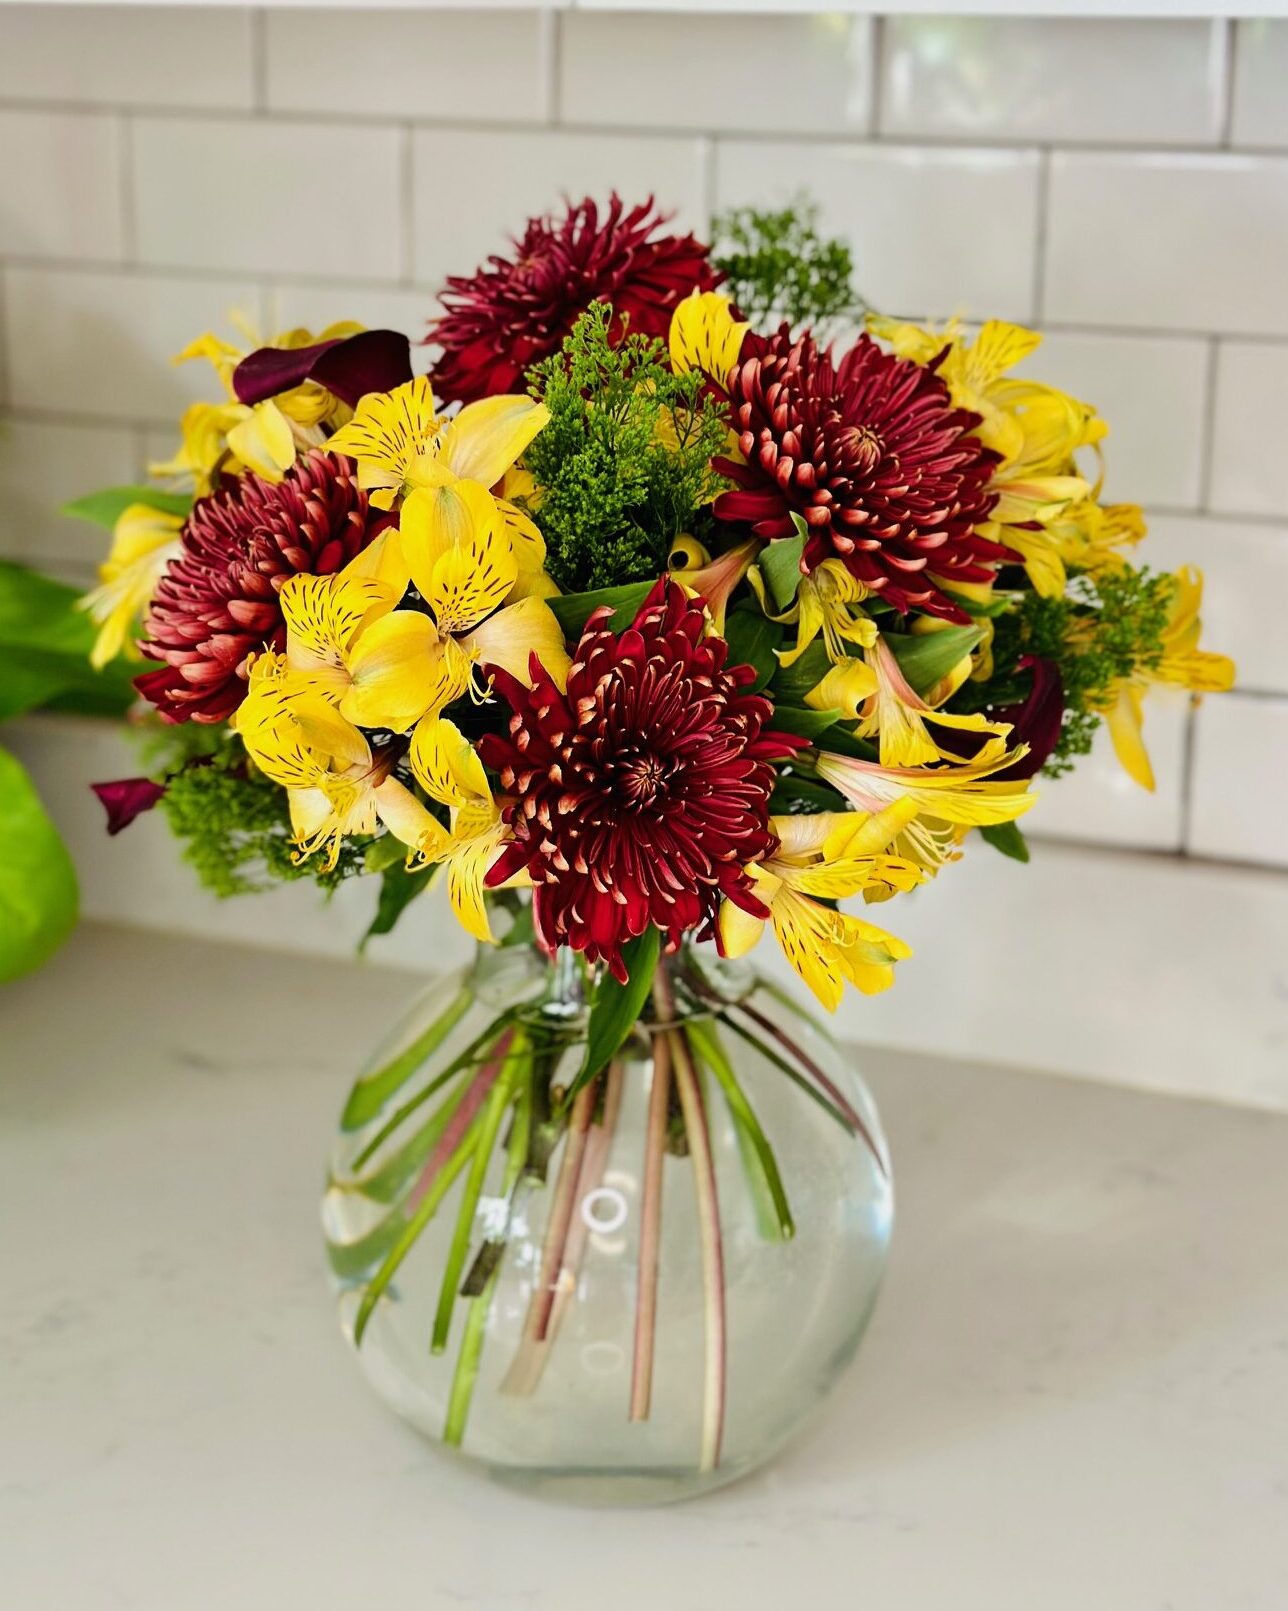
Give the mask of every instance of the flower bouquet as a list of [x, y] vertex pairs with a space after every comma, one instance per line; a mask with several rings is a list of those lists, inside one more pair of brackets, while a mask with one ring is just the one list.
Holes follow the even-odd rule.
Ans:
[[184, 413], [181, 448], [150, 488], [115, 489], [74, 506], [115, 529], [100, 587], [83, 602], [100, 627], [95, 659], [141, 654], [149, 775], [98, 786], [114, 829], [159, 804], [207, 884], [227, 894], [276, 878], [378, 878], [377, 933], [442, 876], [452, 914], [480, 946], [476, 963], [415, 1006], [352, 1088], [328, 1175], [323, 1219], [347, 1331], [378, 1390], [409, 1419], [511, 1480], [587, 1499], [673, 1497], [725, 1479], [764, 1459], [825, 1393], [857, 1345], [877, 1289], [892, 1217], [888, 1161], [871, 1097], [799, 994], [742, 961], [768, 930], [818, 1003], [886, 989], [909, 948], [845, 900], [880, 906], [936, 877], [975, 836], [1021, 860], [1034, 779], [1069, 767], [1104, 718], [1126, 769], [1148, 788], [1141, 700], [1155, 682], [1209, 691], [1230, 685], [1230, 661], [1198, 650], [1199, 574], [1153, 574], [1126, 557], [1145, 533], [1138, 508], [1101, 502], [1096, 466], [1106, 426], [1091, 406], [1014, 372], [1041, 338], [1010, 323], [931, 328], [879, 316], [855, 295], [846, 247], [821, 235], [808, 205], [718, 219], [711, 246], [616, 198], [531, 221], [511, 253], [448, 283], [429, 335], [429, 374], [413, 374], [407, 337], [345, 325], [236, 346], [207, 335], [181, 356], [209, 358], [227, 394]]

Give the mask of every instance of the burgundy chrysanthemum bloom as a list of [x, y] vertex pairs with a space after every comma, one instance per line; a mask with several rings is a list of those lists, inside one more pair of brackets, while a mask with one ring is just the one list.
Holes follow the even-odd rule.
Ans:
[[511, 258], [494, 255], [472, 276], [451, 276], [441, 299], [446, 310], [431, 326], [428, 339], [443, 349], [431, 377], [436, 391], [446, 402], [463, 402], [523, 389], [523, 376], [534, 363], [558, 351], [580, 314], [596, 300], [612, 304], [617, 337], [627, 323], [631, 332], [665, 340], [675, 305], [694, 290], [712, 291], [724, 277], [709, 263], [709, 248], [692, 236], [658, 235], [668, 217], [657, 210], [652, 199], [628, 210], [615, 192], [602, 212], [590, 198], [568, 208], [561, 219], [548, 215], [531, 219]]
[[534, 928], [545, 950], [564, 944], [606, 963], [622, 982], [628, 977], [620, 947], [654, 923], [673, 950], [688, 931], [710, 936], [722, 896], [763, 918], [767, 911], [754, 894], [745, 866], [767, 854], [775, 842], [768, 825], [768, 800], [774, 781], [773, 761], [789, 757], [804, 741], [765, 729], [773, 714], [770, 700], [749, 691], [756, 675], [749, 665], [726, 665], [728, 646], [722, 638], [704, 635], [704, 608], [665, 576], [620, 637], [608, 629], [613, 611], [601, 608], [587, 620], [563, 694], [533, 656], [533, 689], [493, 667], [496, 689], [514, 710], [506, 734], [488, 734], [479, 741], [479, 755], [499, 776], [504, 818], [514, 836], [486, 877], [493, 888], [525, 869], [532, 877]]
[[1009, 550], [974, 533], [996, 502], [988, 483], [998, 458], [972, 435], [980, 416], [953, 406], [946, 385], [932, 369], [889, 354], [865, 334], [837, 363], [806, 334], [794, 341], [786, 324], [770, 338], [748, 334], [727, 390], [744, 463], [720, 458], [715, 465], [738, 485], [715, 502], [717, 518], [750, 524], [756, 535], [772, 539], [793, 537], [798, 514], [810, 529], [801, 564], [807, 573], [827, 558], [840, 558], [855, 577], [903, 613], [913, 608], [956, 622], [968, 619], [928, 574], [948, 583], [988, 580], [991, 562], [1015, 558]]
[[316, 450], [295, 464], [277, 484], [249, 472], [226, 489], [197, 501], [182, 532], [183, 550], [162, 576], [144, 622], [142, 651], [163, 665], [136, 678], [135, 687], [171, 721], [219, 722], [228, 718], [246, 694], [246, 659], [252, 652], [283, 649], [286, 635], [277, 593], [287, 578], [301, 571], [321, 576], [341, 570], [377, 533], [353, 468], [340, 457]]

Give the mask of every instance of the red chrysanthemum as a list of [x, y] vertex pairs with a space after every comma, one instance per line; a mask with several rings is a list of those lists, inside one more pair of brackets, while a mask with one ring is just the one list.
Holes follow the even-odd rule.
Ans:
[[596, 300], [611, 303], [619, 336], [625, 321], [632, 332], [665, 340], [675, 305], [693, 290], [713, 290], [724, 277], [708, 262], [709, 248], [692, 236], [658, 235], [667, 218], [649, 201], [628, 210], [615, 192], [602, 213], [591, 198], [568, 207], [564, 216], [531, 218], [512, 258], [495, 255], [472, 276], [450, 278], [441, 299], [446, 311], [431, 327], [428, 339], [443, 350], [431, 376], [436, 391], [446, 402], [463, 402], [523, 389], [523, 377], [533, 363], [558, 351], [580, 314]]
[[722, 896], [763, 917], [744, 866], [768, 853], [775, 842], [768, 825], [768, 798], [774, 782], [773, 761], [787, 758], [803, 741], [764, 729], [773, 714], [770, 701], [749, 691], [756, 675], [748, 665], [727, 665], [726, 641], [706, 634], [704, 610], [665, 577], [620, 637], [608, 629], [611, 609], [599, 609], [587, 620], [563, 694], [533, 656], [533, 689], [494, 668], [495, 687], [513, 710], [506, 735], [490, 733], [479, 742], [480, 756], [499, 776], [505, 820], [514, 836], [488, 874], [487, 883], [496, 887], [524, 869], [532, 876], [535, 931], [546, 950], [564, 943], [607, 965], [624, 982], [623, 943], [655, 924], [673, 950], [688, 931], [710, 936]]
[[355, 472], [345, 459], [314, 450], [275, 484], [248, 472], [230, 487], [196, 502], [182, 533], [183, 550], [162, 576], [144, 622], [143, 653], [163, 665], [136, 678], [135, 686], [172, 721], [220, 722], [228, 718], [246, 694], [246, 657], [255, 652], [283, 648], [286, 634], [277, 593], [287, 578], [299, 572], [322, 575], [340, 571], [376, 535], [365, 493], [358, 488]]
[[744, 462], [720, 459], [716, 466], [737, 484], [714, 505], [718, 518], [750, 524], [756, 535], [774, 539], [794, 536], [796, 514], [810, 530], [801, 565], [807, 572], [829, 557], [840, 558], [855, 577], [903, 613], [913, 608], [954, 621], [968, 619], [936, 583], [987, 581], [994, 562], [1014, 557], [1010, 551], [977, 535], [974, 528], [988, 517], [996, 498], [988, 486], [997, 457], [972, 434], [980, 417], [952, 404], [946, 385], [932, 369], [888, 353], [865, 334], [836, 362], [806, 334], [795, 341], [785, 325], [773, 337], [748, 336], [727, 390]]

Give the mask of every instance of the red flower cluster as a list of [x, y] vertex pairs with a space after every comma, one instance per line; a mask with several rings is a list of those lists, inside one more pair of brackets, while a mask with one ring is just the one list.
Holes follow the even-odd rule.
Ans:
[[748, 665], [726, 665], [728, 645], [705, 631], [704, 607], [664, 576], [621, 636], [610, 630], [611, 609], [599, 609], [589, 618], [576, 651], [565, 695], [533, 658], [533, 689], [494, 668], [495, 688], [513, 710], [506, 732], [480, 738], [479, 755], [499, 776], [506, 821], [515, 836], [487, 875], [493, 888], [525, 869], [532, 876], [535, 932], [546, 950], [564, 943], [607, 965], [623, 983], [627, 976], [620, 946], [655, 923], [673, 950], [689, 930], [709, 938], [722, 896], [764, 917], [744, 867], [771, 851], [767, 806], [775, 775], [771, 763], [787, 758], [803, 741], [764, 729], [773, 712], [770, 700], [748, 691], [756, 676]]
[[568, 208], [563, 218], [531, 218], [512, 258], [493, 256], [473, 276], [449, 278], [442, 300], [447, 311], [432, 325], [428, 339], [443, 351], [431, 374], [435, 389], [445, 402], [463, 402], [523, 389], [523, 376], [534, 363], [558, 351], [580, 314], [593, 302], [604, 300], [613, 306], [616, 327], [665, 341], [674, 306], [694, 290], [713, 290], [723, 278], [708, 262], [709, 248], [692, 236], [658, 235], [665, 218], [651, 200], [627, 210], [615, 192], [603, 213], [590, 198]]
[[250, 473], [195, 505], [182, 533], [183, 553], [170, 564], [160, 582], [144, 623], [143, 654], [163, 665], [136, 678], [135, 687], [171, 721], [221, 722], [231, 716], [246, 692], [246, 659], [252, 652], [284, 648], [285, 632], [277, 591], [297, 571], [322, 576], [342, 569], [375, 535], [366, 499], [347, 460], [316, 450], [294, 465], [279, 484]]
[[969, 619], [936, 583], [985, 581], [993, 574], [986, 561], [1014, 559], [1009, 550], [974, 533], [996, 502], [988, 483], [997, 458], [972, 433], [980, 417], [952, 405], [946, 385], [931, 369], [889, 354], [865, 335], [837, 362], [807, 334], [794, 341], [786, 325], [770, 338], [748, 333], [728, 389], [743, 462], [719, 459], [716, 466], [738, 485], [716, 500], [718, 518], [750, 524], [757, 536], [776, 539], [794, 536], [796, 514], [810, 530], [801, 565], [807, 572], [829, 557], [840, 558], [855, 577], [903, 613], [914, 608], [949, 620]]

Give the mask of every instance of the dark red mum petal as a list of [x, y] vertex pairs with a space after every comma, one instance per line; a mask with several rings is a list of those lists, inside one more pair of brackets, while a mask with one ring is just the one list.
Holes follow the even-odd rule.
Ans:
[[665, 340], [675, 305], [694, 290], [712, 291], [724, 278], [709, 262], [709, 248], [694, 237], [658, 234], [666, 219], [651, 200], [628, 210], [615, 192], [602, 212], [590, 198], [568, 206], [564, 216], [531, 218], [511, 257], [493, 256], [471, 276], [449, 278], [441, 300], [446, 311], [431, 326], [428, 340], [442, 350], [431, 376], [437, 393], [447, 402], [465, 402], [522, 388], [524, 374], [536, 362], [558, 351], [580, 314], [595, 301], [612, 304], [617, 338], [627, 324], [632, 332]]
[[284, 580], [298, 572], [322, 575], [339, 571], [371, 541], [385, 517], [374, 516], [347, 460], [316, 450], [294, 465], [279, 484], [248, 473], [226, 489], [197, 501], [182, 531], [183, 550], [164, 572], [144, 622], [143, 654], [162, 665], [135, 678], [135, 688], [171, 720], [225, 721], [246, 694], [246, 658], [254, 652], [284, 648], [285, 630], [277, 594]]
[[996, 500], [988, 486], [997, 457], [972, 434], [980, 417], [953, 406], [946, 385], [932, 369], [889, 354], [865, 335], [835, 364], [830, 350], [820, 350], [808, 334], [794, 340], [786, 324], [771, 338], [749, 334], [727, 388], [743, 461], [717, 460], [717, 467], [737, 484], [714, 504], [717, 518], [749, 525], [759, 537], [792, 538], [799, 517], [809, 530], [801, 567], [810, 571], [827, 558], [839, 558], [856, 578], [903, 613], [914, 608], [952, 621], [968, 619], [937, 583], [986, 581], [998, 562], [1015, 558], [1005, 547], [979, 537], [974, 528], [987, 518]]
[[622, 944], [656, 924], [672, 950], [686, 933], [710, 936], [722, 896], [763, 913], [744, 868], [773, 848], [767, 805], [774, 782], [773, 761], [785, 759], [804, 741], [765, 729], [772, 716], [771, 701], [750, 691], [756, 675], [748, 665], [727, 665], [728, 644], [706, 633], [703, 607], [664, 577], [624, 633], [610, 631], [611, 609], [596, 610], [587, 623], [575, 653], [566, 692], [561, 692], [534, 656], [532, 689], [493, 667], [494, 686], [513, 711], [506, 734], [488, 734], [479, 741], [480, 756], [498, 774], [504, 817], [514, 836], [487, 876], [493, 888], [523, 869], [533, 878], [535, 931], [546, 949], [568, 944], [625, 978]]
[[133, 777], [89, 785], [103, 805], [107, 815], [107, 832], [113, 836], [126, 828], [141, 814], [153, 808], [166, 793], [166, 786], [145, 777]]

